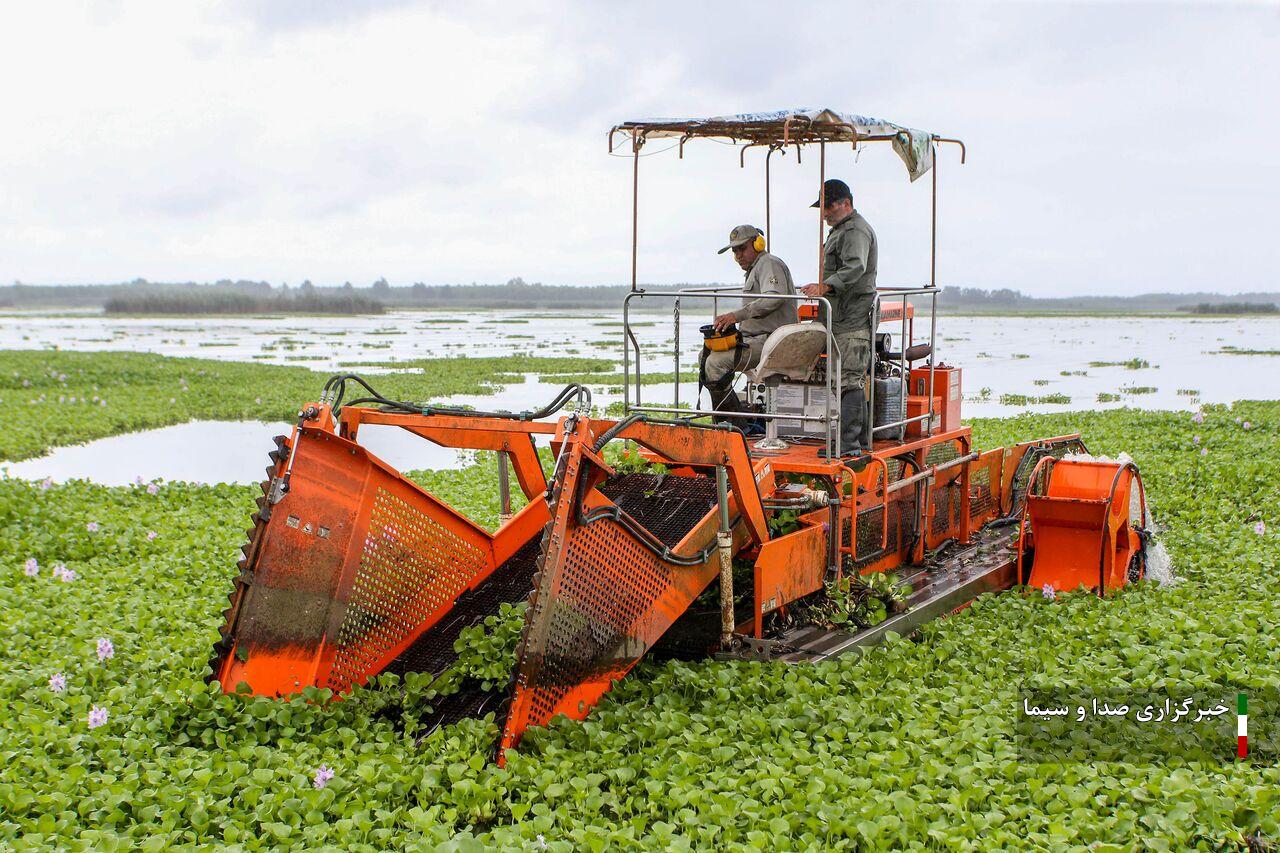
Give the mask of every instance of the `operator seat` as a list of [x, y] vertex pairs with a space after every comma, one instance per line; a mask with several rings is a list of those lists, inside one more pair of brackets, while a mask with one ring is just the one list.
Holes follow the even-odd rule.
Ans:
[[826, 336], [825, 327], [812, 323], [796, 323], [782, 326], [770, 333], [762, 348], [760, 361], [757, 367], [748, 373], [750, 380], [758, 384], [767, 384], [772, 377], [775, 385], [780, 381], [778, 377], [805, 382], [826, 349]]
[[[785, 379], [800, 382], [807, 380], [826, 349], [826, 327], [809, 322], [784, 325], [776, 329], [766, 338], [758, 366], [747, 373], [749, 380], [766, 386], [765, 404], [767, 415], [775, 415], [774, 389]], [[777, 421], [773, 417], [766, 420], [766, 436], [754, 445], [762, 450], [785, 450], [788, 444], [777, 436]]]

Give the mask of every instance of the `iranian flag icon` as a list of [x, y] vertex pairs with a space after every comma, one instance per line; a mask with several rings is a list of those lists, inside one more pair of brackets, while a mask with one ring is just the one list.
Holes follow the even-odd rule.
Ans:
[[1245, 694], [1241, 693], [1238, 696], [1238, 734], [1237, 757], [1242, 760], [1247, 757], [1248, 750], [1247, 739], [1247, 703]]

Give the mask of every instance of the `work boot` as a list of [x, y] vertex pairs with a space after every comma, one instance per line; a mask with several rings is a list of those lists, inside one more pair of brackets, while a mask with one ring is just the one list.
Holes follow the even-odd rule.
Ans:
[[[707, 386], [712, 402], [712, 406], [716, 411], [730, 413], [747, 412], [731, 384], [724, 387], [718, 388]], [[750, 421], [742, 418], [715, 416], [712, 422], [719, 423], [727, 423], [741, 430], [745, 430]]]
[[[841, 430], [835, 455], [841, 457], [862, 457], [864, 453], [864, 435], [869, 440], [870, 427], [867, 409], [865, 392], [862, 388], [844, 391], [841, 396], [840, 409]], [[826, 457], [825, 448], [819, 451], [819, 456]]]

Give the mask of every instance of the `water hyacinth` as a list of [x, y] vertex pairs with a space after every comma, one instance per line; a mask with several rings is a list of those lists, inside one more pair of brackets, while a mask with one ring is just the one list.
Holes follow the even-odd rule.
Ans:
[[1242, 428], [1246, 430], [1251, 430], [1252, 426], [1251, 422], [1247, 421], [1243, 421]]
[[87, 722], [90, 729], [96, 728], [106, 724], [108, 720], [108, 713], [107, 708], [94, 705], [89, 712]]
[[334, 778], [335, 773], [332, 769], [325, 765], [321, 765], [315, 772], [313, 780], [313, 784], [316, 789], [321, 789], [325, 788], [329, 781]]
[[49, 688], [52, 692], [59, 693], [63, 692], [66, 687], [66, 679], [64, 674], [60, 672], [52, 675], [49, 680], [48, 684]]
[[1260, 520], [1255, 523], [1254, 530], [1255, 534], [1262, 536], [1266, 534], [1266, 525], [1264, 521]]
[[148, 531], [146, 535], [147, 541], [153, 541], [157, 538], [158, 534], [154, 531]]
[[1200, 452], [1201, 456], [1207, 456], [1209, 452], [1207, 448], [1202, 448]]
[[1191, 419], [1193, 423], [1199, 425], [1204, 422], [1204, 416], [1202, 412], [1198, 411], [1192, 415], [1192, 419]]
[[112, 642], [109, 638], [99, 638], [97, 641], [96, 653], [100, 662], [111, 658], [114, 656], [114, 650]]
[[68, 583], [75, 580], [77, 576], [75, 571], [67, 568], [65, 564], [59, 563], [52, 566], [52, 576], [65, 583]]
[[1056, 600], [1056, 590], [1051, 584], [1045, 583], [1042, 589], [1042, 594], [1045, 599], [1050, 600]]
[[158, 493], [159, 489], [158, 485], [154, 483], [149, 483], [146, 488], [147, 494], [154, 495]]
[[47, 490], [53, 486], [53, 481], [51, 477], [47, 477], [39, 483], [39, 488], [42, 490]]
[[89, 532], [99, 532], [99, 524], [95, 521], [91, 521], [86, 524], [86, 530]]
[[29, 558], [25, 561], [24, 568], [25, 574], [29, 577], [36, 577], [39, 573], [39, 565], [36, 558]]
[[1193, 443], [1197, 445], [1201, 443], [1201, 435], [1197, 434], [1193, 436]]

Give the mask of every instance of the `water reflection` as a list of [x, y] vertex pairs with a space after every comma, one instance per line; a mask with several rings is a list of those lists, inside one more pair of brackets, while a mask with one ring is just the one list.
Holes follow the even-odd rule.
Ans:
[[[59, 448], [44, 457], [0, 465], [10, 476], [34, 480], [49, 478], [56, 482], [79, 478], [106, 485], [128, 485], [140, 477], [145, 481], [156, 479], [210, 483], [254, 483], [262, 481], [275, 435], [291, 433], [290, 423], [198, 421], [184, 424], [97, 440], [83, 445]], [[440, 447], [398, 428], [365, 426], [360, 432], [361, 444], [399, 470], [460, 468], [473, 459], [473, 453]]]

